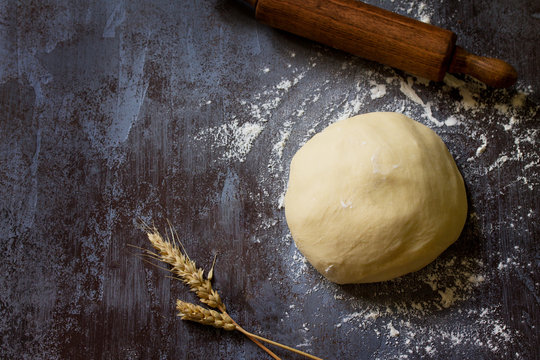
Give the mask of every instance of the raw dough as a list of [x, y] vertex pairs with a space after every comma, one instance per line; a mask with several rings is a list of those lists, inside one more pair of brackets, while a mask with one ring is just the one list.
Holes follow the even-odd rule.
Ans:
[[385, 281], [420, 269], [431, 262], [458, 238], [466, 220], [467, 202], [463, 179], [444, 143], [436, 133], [427, 127], [401, 114], [380, 112], [361, 115], [334, 123], [308, 141], [293, 157], [285, 203], [286, 219], [297, 247], [317, 270], [331, 281], [342, 284]]

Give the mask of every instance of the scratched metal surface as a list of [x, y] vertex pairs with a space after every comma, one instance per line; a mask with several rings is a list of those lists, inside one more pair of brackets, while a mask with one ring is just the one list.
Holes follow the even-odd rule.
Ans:
[[[191, 257], [207, 268], [218, 253], [215, 284], [235, 319], [248, 329], [327, 359], [416, 359], [421, 358], [540, 359], [539, 327], [539, 158], [538, 135], [540, 8], [536, 1], [448, 1], [432, 4], [399, 1], [371, 1], [375, 4], [416, 18], [428, 14], [433, 23], [457, 32], [460, 45], [477, 53], [500, 57], [515, 65], [521, 77], [516, 89], [496, 91], [469, 84], [432, 84], [374, 63], [364, 61], [258, 24], [248, 8], [233, 1], [0, 1], [0, 359], [261, 359], [264, 353], [239, 334], [182, 322], [175, 316], [174, 299], [195, 300], [180, 283], [167, 277], [167, 273], [142, 261], [130, 244], [148, 248], [135, 220], [140, 218], [164, 228], [168, 218], [179, 232]], [[285, 188], [289, 161], [302, 142], [340, 116], [371, 111], [402, 111], [433, 128], [444, 138], [465, 178], [469, 194], [470, 218], [460, 239], [433, 264], [419, 272], [391, 282], [341, 287], [329, 283], [303, 262], [290, 237], [279, 200]], [[531, 92], [517, 109], [511, 106], [521, 91]], [[371, 89], [385, 83], [385, 96], [371, 97]], [[474, 93], [474, 109], [463, 105], [464, 97]], [[295, 358], [277, 349], [283, 358]]]

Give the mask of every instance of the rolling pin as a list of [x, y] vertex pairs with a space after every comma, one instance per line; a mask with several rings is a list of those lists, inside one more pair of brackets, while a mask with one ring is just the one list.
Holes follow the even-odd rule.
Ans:
[[453, 32], [394, 13], [356, 0], [243, 0], [255, 8], [255, 18], [268, 25], [324, 44], [370, 60], [376, 61], [430, 80], [442, 81], [446, 72], [467, 74], [495, 88], [511, 87], [517, 80], [517, 73], [511, 65], [499, 59], [484, 57], [472, 54], [456, 45], [456, 36]]

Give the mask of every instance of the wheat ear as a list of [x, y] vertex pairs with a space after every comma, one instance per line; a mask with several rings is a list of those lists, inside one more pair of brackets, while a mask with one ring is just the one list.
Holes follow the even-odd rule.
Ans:
[[206, 325], [210, 325], [215, 327], [224, 329], [230, 331], [238, 329], [230, 317], [227, 313], [220, 313], [214, 310], [204, 308], [198, 305], [196, 305], [179, 300], [177, 300], [176, 307], [182, 320], [194, 321]]
[[[240, 327], [226, 312], [220, 313], [210, 309], [206, 309], [200, 306], [178, 300], [176, 307], [182, 320], [198, 322], [205, 325], [209, 325], [230, 331], [237, 330], [243, 332]], [[246, 336], [267, 353], [275, 360], [282, 360], [279, 357], [259, 342], [256, 338], [245, 333]]]
[[195, 292], [201, 301], [211, 307], [224, 311], [226, 308], [217, 292], [213, 290], [210, 280], [204, 278], [204, 271], [196, 266], [194, 262], [182, 252], [178, 245], [174, 243], [175, 240], [174, 233], [172, 233], [172, 241], [163, 238], [156, 228], [148, 228], [147, 235], [153, 247], [157, 250], [159, 259], [164, 262], [172, 266], [171, 271], [181, 279], [184, 283], [188, 285], [191, 291]]

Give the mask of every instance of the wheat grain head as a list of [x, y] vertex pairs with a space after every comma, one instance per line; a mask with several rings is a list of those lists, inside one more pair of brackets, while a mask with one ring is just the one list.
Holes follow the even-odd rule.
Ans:
[[195, 262], [190, 259], [180, 248], [174, 241], [174, 233], [172, 233], [172, 242], [168, 237], [164, 239], [155, 227], [147, 227], [147, 235], [149, 240], [153, 247], [157, 250], [160, 260], [172, 266], [171, 271], [179, 277], [184, 283], [188, 285], [191, 291], [195, 292], [201, 301], [211, 307], [216, 308], [225, 313], [226, 308], [217, 292], [212, 287], [210, 280], [204, 278], [204, 271], [196, 266]]
[[182, 320], [194, 321], [206, 325], [211, 325], [217, 328], [221, 328], [229, 331], [236, 330], [236, 326], [228, 314], [219, 312], [179, 300], [177, 300], [176, 307]]

